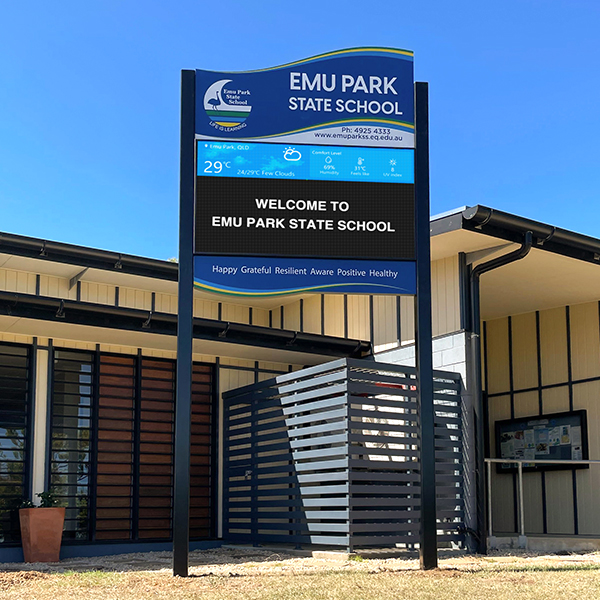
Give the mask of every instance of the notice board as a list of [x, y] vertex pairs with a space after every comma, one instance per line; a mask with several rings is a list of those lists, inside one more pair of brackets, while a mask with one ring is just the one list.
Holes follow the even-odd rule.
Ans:
[[[532, 460], [587, 460], [589, 456], [588, 451], [587, 418], [585, 410], [573, 411], [499, 421], [495, 422], [496, 444], [496, 454], [497, 458]], [[524, 463], [523, 468], [528, 471], [582, 468], [587, 468], [587, 465], [536, 465]], [[497, 472], [508, 472], [517, 470], [516, 463], [497, 463]]]

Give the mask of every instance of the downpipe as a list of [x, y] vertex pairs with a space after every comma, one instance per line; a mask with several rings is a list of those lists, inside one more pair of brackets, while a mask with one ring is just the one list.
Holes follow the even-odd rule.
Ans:
[[528, 255], [532, 247], [533, 234], [530, 230], [524, 234], [523, 244], [516, 250], [478, 265], [472, 269], [470, 276], [470, 296], [471, 314], [470, 325], [471, 375], [470, 380], [474, 394], [474, 420], [476, 440], [476, 467], [475, 471], [476, 481], [477, 531], [476, 541], [478, 554], [487, 554], [486, 494], [485, 475], [485, 417], [482, 388], [481, 338], [480, 293], [480, 278], [483, 274], [520, 260]]

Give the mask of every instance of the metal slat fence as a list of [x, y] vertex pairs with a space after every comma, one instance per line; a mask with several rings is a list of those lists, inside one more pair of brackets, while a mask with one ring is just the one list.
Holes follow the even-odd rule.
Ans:
[[[343, 359], [280, 376], [224, 393], [224, 536], [227, 540], [254, 543], [286, 543], [343, 546], [351, 550], [358, 547], [413, 547], [419, 540], [420, 481], [416, 368], [350, 359]], [[437, 488], [438, 492], [438, 538], [440, 542], [463, 542], [459, 531], [463, 523], [460, 379], [457, 374], [435, 371]]]

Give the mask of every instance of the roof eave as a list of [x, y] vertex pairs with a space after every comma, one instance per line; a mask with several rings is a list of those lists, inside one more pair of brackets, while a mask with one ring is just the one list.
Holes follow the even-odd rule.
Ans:
[[495, 238], [517, 243], [521, 243], [526, 232], [531, 231], [534, 238], [534, 247], [539, 249], [596, 264], [600, 264], [600, 240], [595, 238], [515, 215], [480, 205], [477, 205], [438, 219], [432, 220], [430, 230], [431, 236], [435, 236], [461, 229], [490, 236]]

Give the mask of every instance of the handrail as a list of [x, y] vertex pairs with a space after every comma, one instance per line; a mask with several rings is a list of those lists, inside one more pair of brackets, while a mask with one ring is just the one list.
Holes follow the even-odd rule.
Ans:
[[538, 464], [547, 464], [574, 465], [579, 464], [583, 465], [596, 464], [600, 464], [600, 460], [562, 460], [524, 459], [485, 458], [484, 461], [487, 465], [488, 489], [488, 535], [491, 539], [493, 535], [492, 521], [491, 470], [491, 464], [517, 464], [518, 468], [518, 490], [517, 490], [519, 510], [519, 530], [520, 544], [526, 544], [525, 530], [524, 511], [523, 476], [523, 465]]

